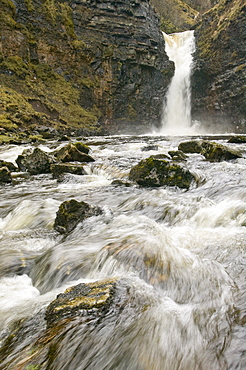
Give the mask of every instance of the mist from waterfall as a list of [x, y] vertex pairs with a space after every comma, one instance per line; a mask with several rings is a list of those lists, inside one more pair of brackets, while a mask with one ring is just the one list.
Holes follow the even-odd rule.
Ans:
[[190, 80], [193, 62], [193, 54], [195, 50], [195, 42], [194, 31], [186, 31], [179, 33], [175, 33], [168, 35], [163, 33], [165, 40], [165, 49], [170, 61], [173, 61], [175, 66], [175, 72], [167, 91], [164, 101], [162, 124], [161, 133], [166, 134], [176, 135], [195, 134], [195, 125], [192, 126], [191, 115], [191, 91]]

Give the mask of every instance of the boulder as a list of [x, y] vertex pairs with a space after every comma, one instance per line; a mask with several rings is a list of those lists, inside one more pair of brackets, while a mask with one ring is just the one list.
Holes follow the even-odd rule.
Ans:
[[50, 170], [53, 175], [54, 178], [57, 178], [61, 176], [62, 174], [67, 173], [75, 174], [80, 175], [85, 175], [86, 173], [84, 169], [84, 165], [83, 164], [67, 163], [57, 163], [51, 165]]
[[92, 216], [96, 216], [102, 214], [102, 209], [96, 206], [92, 206], [87, 203], [83, 201], [79, 202], [73, 199], [63, 202], [60, 206], [56, 215], [54, 226], [55, 230], [61, 233], [68, 233], [74, 229], [80, 221], [81, 222], [87, 218]]
[[18, 168], [11, 162], [6, 161], [2, 160], [0, 160], [0, 167], [6, 167], [8, 168], [10, 172], [17, 172], [18, 170]]
[[0, 183], [11, 183], [12, 181], [11, 173], [10, 173], [9, 169], [5, 166], [0, 168]]
[[194, 175], [188, 170], [173, 162], [162, 160], [157, 159], [150, 157], [144, 160], [143, 160], [131, 169], [129, 175], [129, 179], [135, 181], [142, 186], [159, 187], [164, 185], [171, 186], [176, 186], [182, 188], [188, 188], [195, 179]]
[[205, 158], [211, 162], [217, 162], [230, 160], [240, 158], [242, 157], [242, 154], [238, 151], [230, 148], [224, 145], [214, 142], [210, 142], [204, 141], [202, 144], [202, 148], [201, 153]]
[[22, 155], [19, 155], [16, 161], [17, 164], [20, 170], [21, 171], [25, 172], [26, 171], [33, 175], [37, 174], [46, 173], [50, 173], [50, 167], [53, 162], [54, 162], [53, 158], [39, 148], [35, 148], [34, 150], [23, 151]]
[[79, 151], [83, 153], [88, 154], [91, 149], [90, 148], [90, 147], [85, 144], [81, 142], [76, 142], [72, 144], [79, 150]]
[[81, 149], [85, 149], [80, 145], [75, 145], [70, 143], [56, 151], [54, 154], [58, 161], [65, 162], [75, 162], [73, 161], [80, 162], [93, 162], [95, 161], [91, 156], [86, 153], [81, 151]]
[[178, 151], [179, 150], [185, 153], [197, 153], [201, 154], [208, 160], [212, 162], [219, 162], [221, 161], [234, 159], [242, 157], [241, 153], [238, 151], [234, 149], [232, 149], [222, 144], [214, 142], [203, 140], [190, 140], [192, 141], [181, 142], [178, 147]]

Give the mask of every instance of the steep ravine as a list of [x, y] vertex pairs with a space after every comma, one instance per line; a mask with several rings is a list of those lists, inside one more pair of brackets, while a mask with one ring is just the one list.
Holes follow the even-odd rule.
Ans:
[[159, 123], [164, 90], [170, 80], [170, 65], [164, 51], [164, 42], [159, 25], [159, 19], [147, 0], [105, 1], [85, 1], [15, 0], [17, 1], [5, 0], [0, 4], [0, 82], [1, 88], [0, 122], [2, 128], [16, 130], [17, 127], [32, 130], [38, 125], [49, 125], [59, 128], [74, 127], [80, 129], [81, 134], [120, 130], [126, 127], [136, 132], [145, 128]]

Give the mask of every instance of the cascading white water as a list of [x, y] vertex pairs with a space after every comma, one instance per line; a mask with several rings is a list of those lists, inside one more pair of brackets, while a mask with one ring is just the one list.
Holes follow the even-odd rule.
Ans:
[[163, 111], [162, 128], [162, 132], [166, 134], [188, 134], [192, 133], [191, 120], [191, 96], [190, 79], [193, 61], [193, 54], [195, 50], [195, 44], [194, 31], [184, 31], [186, 32], [176, 33], [168, 35], [163, 33], [165, 40], [165, 50], [170, 60], [174, 62], [175, 66], [175, 72], [165, 98]]

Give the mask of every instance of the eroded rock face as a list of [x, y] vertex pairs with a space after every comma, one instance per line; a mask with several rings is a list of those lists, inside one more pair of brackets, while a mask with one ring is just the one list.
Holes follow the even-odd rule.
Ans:
[[203, 15], [200, 22], [196, 25], [196, 40], [197, 50], [194, 57], [195, 61], [195, 70], [192, 79], [193, 118], [202, 121], [204, 127], [208, 128], [210, 132], [225, 132], [230, 129], [234, 132], [245, 133], [245, 127], [246, 108], [245, 99], [246, 71], [246, 66], [245, 62], [246, 58], [245, 47], [246, 38], [245, 15], [246, 9], [244, 0], [220, 0], [217, 5]]
[[129, 175], [129, 179], [135, 181], [142, 186], [146, 186], [157, 187], [165, 185], [170, 186], [176, 186], [182, 188], [189, 188], [192, 182], [195, 181], [195, 177], [191, 173], [190, 171], [182, 167], [178, 164], [166, 160], [162, 160], [151, 157], [142, 161], [131, 169]]
[[[72, 127], [82, 131], [82, 135], [99, 132], [128, 131], [136, 132], [149, 129], [150, 123], [159, 125], [162, 111], [162, 103], [165, 89], [169, 83], [173, 68], [164, 51], [164, 40], [159, 27], [159, 18], [147, 0], [130, 0], [120, 1], [108, 0], [96, 1], [92, 0], [84, 1], [73, 0], [59, 1], [52, 3], [35, 0], [27, 1], [17, 0], [13, 2], [9, 1], [0, 6], [0, 10], [3, 15], [0, 25], [2, 40], [3, 59], [0, 60], [0, 73], [3, 79], [2, 90], [6, 112], [5, 120], [10, 118], [12, 125], [26, 127], [31, 123], [45, 127], [65, 128]], [[17, 123], [16, 116], [17, 110], [13, 103], [21, 105]], [[49, 130], [42, 133], [46, 138], [54, 134]], [[22, 92], [16, 92], [15, 87], [22, 83]], [[11, 111], [6, 109], [11, 105]]]
[[92, 206], [85, 202], [79, 202], [73, 199], [72, 200], [66, 201], [61, 204], [57, 213], [54, 225], [55, 230], [61, 233], [67, 233], [71, 231], [76, 227], [78, 223], [89, 217], [98, 215], [102, 214], [102, 209], [96, 206]]

